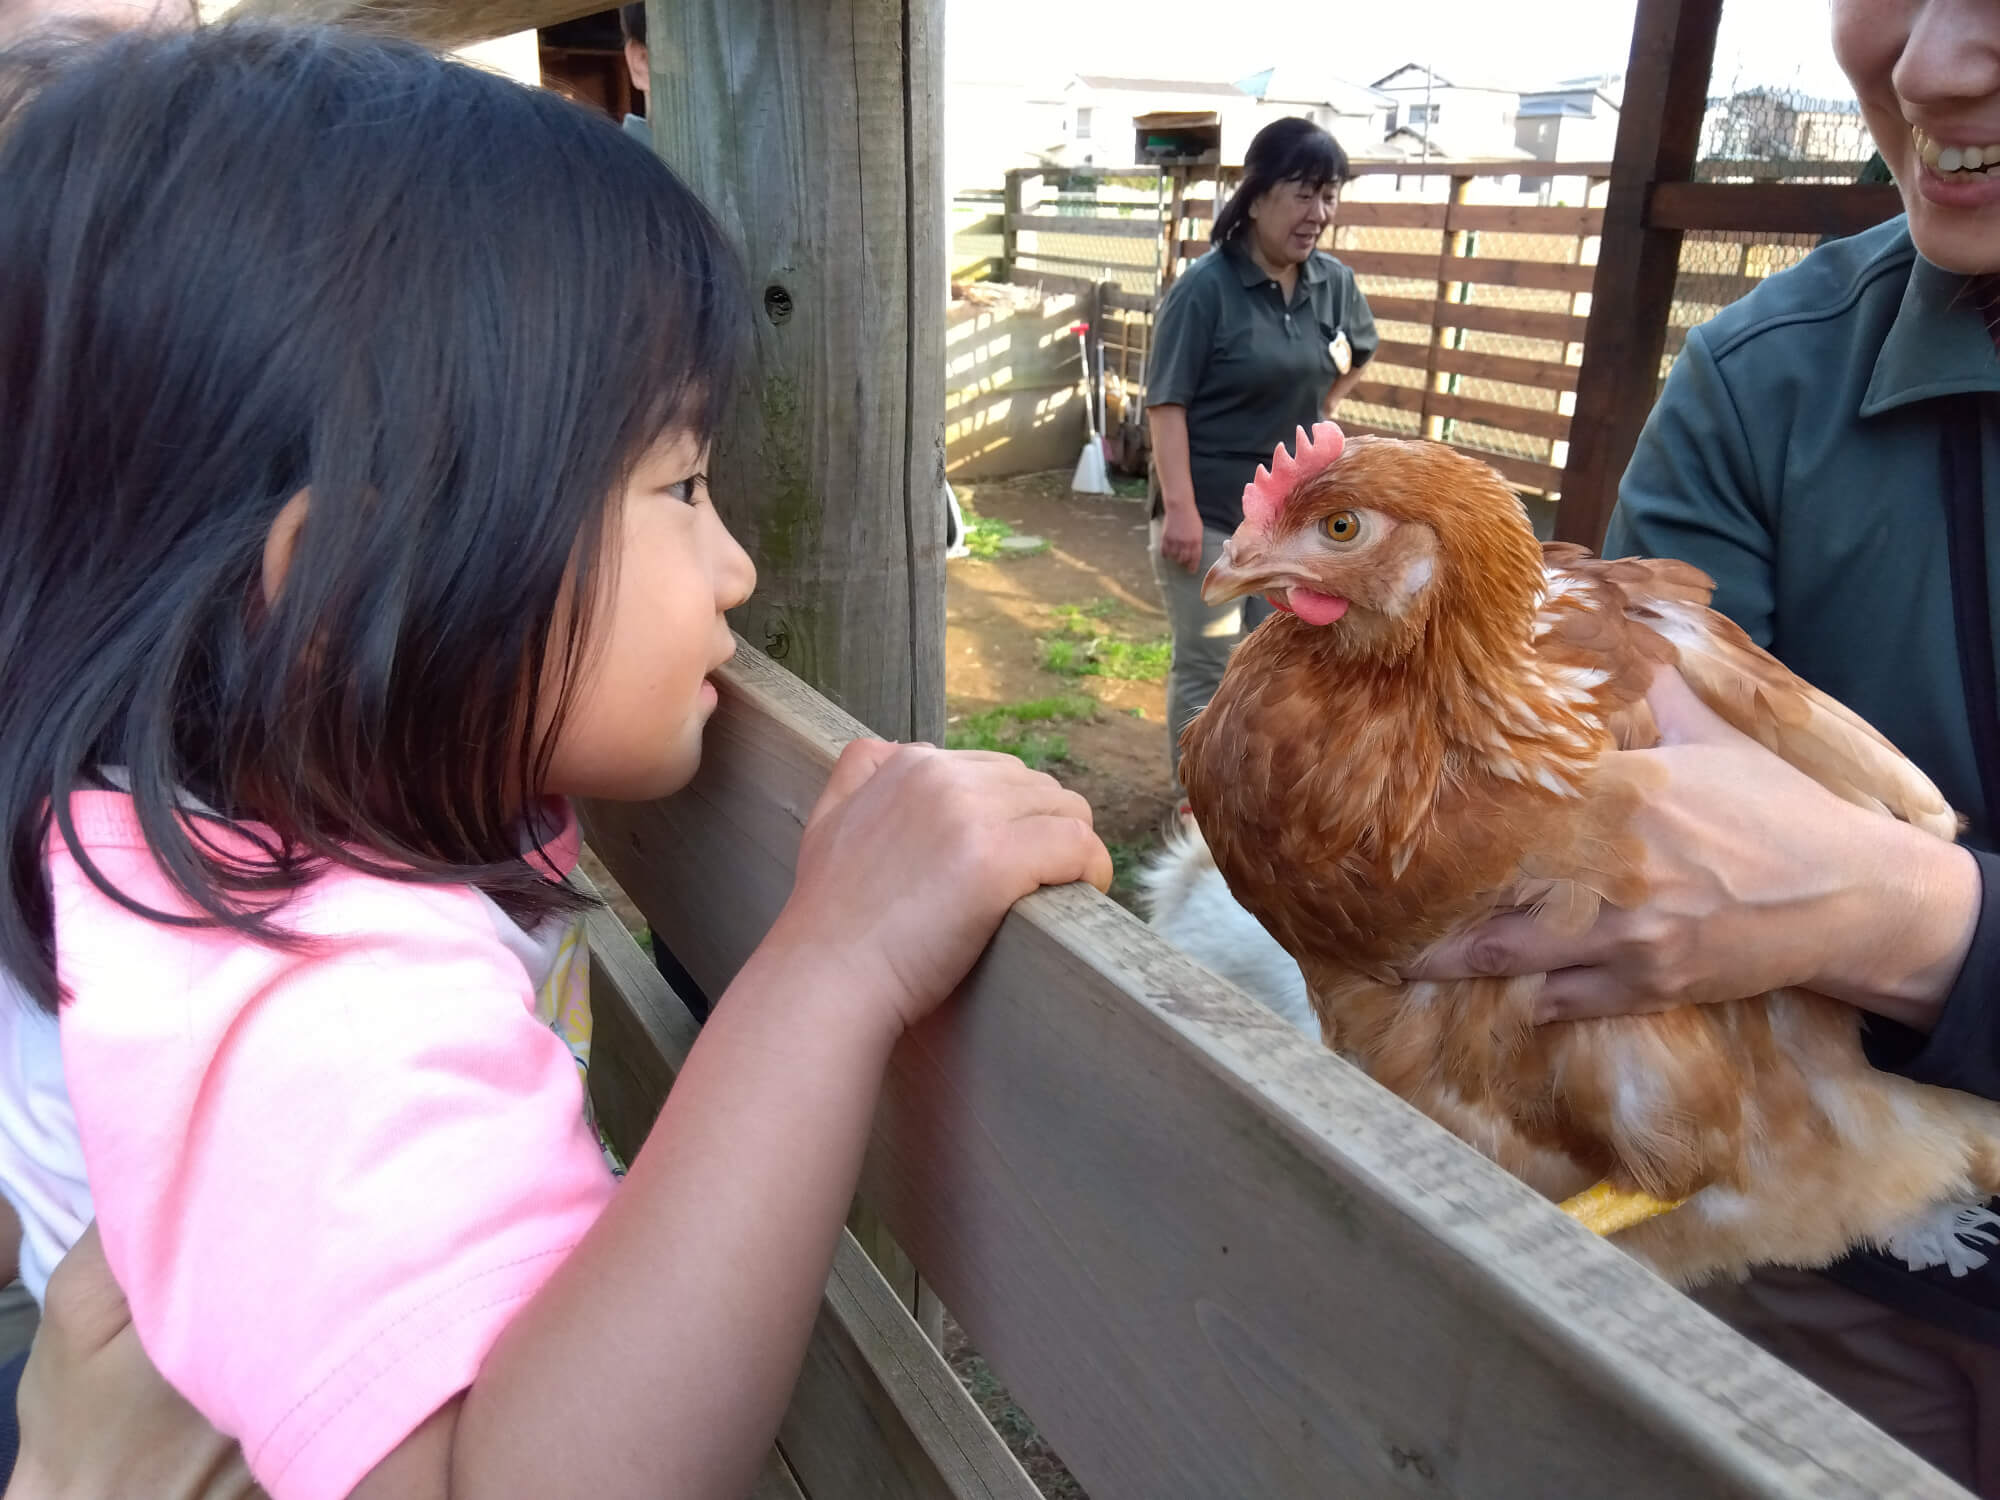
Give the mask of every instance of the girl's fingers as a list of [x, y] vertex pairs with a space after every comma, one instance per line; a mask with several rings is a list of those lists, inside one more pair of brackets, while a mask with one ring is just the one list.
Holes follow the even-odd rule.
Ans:
[[812, 817], [819, 818], [845, 802], [881, 768], [900, 749], [894, 743], [872, 739], [856, 739], [843, 749], [815, 806]]
[[1039, 887], [1085, 882], [1107, 892], [1113, 877], [1111, 860], [1107, 849], [1088, 824], [1066, 815], [1038, 814], [1015, 820], [1008, 828], [1021, 867], [1019, 873]]

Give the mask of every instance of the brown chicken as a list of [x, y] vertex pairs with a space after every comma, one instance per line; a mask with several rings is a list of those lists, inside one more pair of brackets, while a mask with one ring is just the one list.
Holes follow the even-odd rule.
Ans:
[[2000, 1106], [1875, 1071], [1863, 1057], [1854, 1009], [1802, 991], [1779, 991], [1652, 1014], [1532, 1025], [1541, 977], [1402, 983], [1398, 968], [1495, 911], [1522, 907], [1579, 932], [1604, 904], [1641, 902], [1628, 826], [1640, 774], [1604, 752], [1659, 742], [1645, 694], [1656, 666], [1671, 663], [1715, 712], [1841, 797], [1949, 839], [1957, 822], [1933, 784], [1858, 717], [1798, 679], [1708, 607], [1711, 580], [1680, 562], [1594, 559], [1580, 547], [1538, 545], [1515, 497], [1490, 469], [1440, 444], [1343, 437], [1330, 422], [1305, 434], [1245, 491], [1245, 520], [1203, 586], [1209, 602], [1262, 592], [1283, 610], [1239, 647], [1216, 697], [1185, 733], [1182, 775], [1195, 816], [1234, 895], [1301, 965], [1326, 1042], [1482, 1152], [1681, 1285], [1765, 1263], [1822, 1266], [1861, 1242], [1962, 1275], [1993, 1239], [1983, 1205], [2000, 1187]]

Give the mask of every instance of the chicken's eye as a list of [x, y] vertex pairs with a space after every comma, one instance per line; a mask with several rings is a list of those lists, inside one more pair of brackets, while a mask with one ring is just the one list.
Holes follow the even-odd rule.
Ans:
[[1328, 516], [1321, 524], [1321, 529], [1327, 538], [1337, 543], [1348, 544], [1357, 541], [1362, 533], [1362, 521], [1358, 513], [1350, 510], [1344, 510]]

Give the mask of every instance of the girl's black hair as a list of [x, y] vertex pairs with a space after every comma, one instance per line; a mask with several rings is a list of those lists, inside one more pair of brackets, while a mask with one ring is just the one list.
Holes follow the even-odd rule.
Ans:
[[[146, 911], [83, 865], [105, 894], [162, 921], [218, 924], [265, 941], [289, 942], [272, 914], [325, 861], [404, 879], [476, 882], [524, 921], [577, 903], [522, 860], [521, 831], [580, 667], [613, 499], [639, 456], [670, 427], [708, 435], [733, 384], [749, 311], [738, 263], [709, 212], [657, 158], [610, 123], [560, 98], [403, 45], [315, 28], [228, 23], [189, 36], [127, 35], [96, 44], [52, 70], [0, 126], [0, 515], [0, 962], [46, 1007], [59, 999], [44, 855], [51, 824], [77, 849], [68, 803], [79, 788], [126, 786], [157, 862], [189, 904], [186, 915]], [[266, 539], [282, 506], [304, 490], [309, 502], [282, 590], [267, 609], [261, 582]], [[226, 851], [209, 814], [272, 831], [255, 858]]]
[[1351, 171], [1347, 155], [1330, 133], [1303, 117], [1285, 117], [1271, 122], [1257, 133], [1246, 152], [1243, 175], [1212, 225], [1211, 240], [1217, 246], [1235, 238], [1249, 225], [1249, 207], [1274, 185], [1296, 181], [1315, 192], [1330, 183], [1338, 185], [1347, 181]]

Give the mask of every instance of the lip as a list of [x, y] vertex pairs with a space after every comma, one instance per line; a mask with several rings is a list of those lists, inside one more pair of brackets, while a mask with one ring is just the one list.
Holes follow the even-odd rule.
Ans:
[[1919, 195], [1927, 204], [1947, 210], [1981, 210], [2000, 204], [2000, 172], [1989, 174], [1945, 174], [1919, 160], [1917, 164], [1917, 184]]
[[699, 698], [704, 708], [714, 708], [719, 702], [719, 691], [713, 681], [705, 677], [700, 685]]

